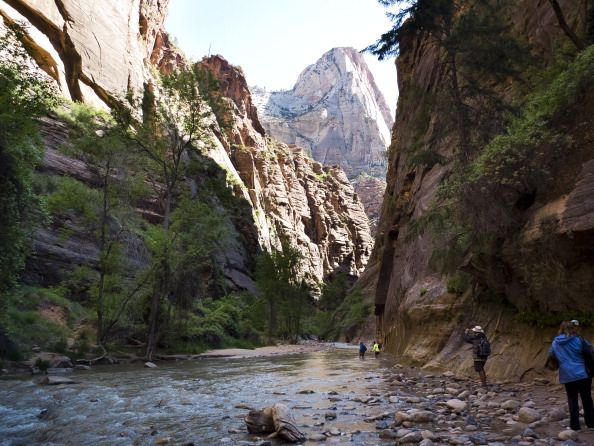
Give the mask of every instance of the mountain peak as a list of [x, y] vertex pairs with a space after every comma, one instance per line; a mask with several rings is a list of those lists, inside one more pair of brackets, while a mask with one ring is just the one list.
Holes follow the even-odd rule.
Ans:
[[287, 91], [269, 91], [259, 88], [251, 89], [263, 125], [269, 134], [286, 143], [299, 145], [311, 152], [316, 160], [328, 165], [340, 165], [352, 179], [364, 172], [377, 177], [384, 177], [386, 172], [385, 151], [390, 141], [390, 131], [393, 121], [390, 111], [362, 55], [352, 47], [338, 47], [325, 52], [315, 63], [303, 69], [292, 89]]

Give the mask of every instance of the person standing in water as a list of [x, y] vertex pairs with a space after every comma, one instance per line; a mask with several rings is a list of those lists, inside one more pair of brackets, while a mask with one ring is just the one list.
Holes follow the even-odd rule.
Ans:
[[359, 355], [360, 359], [364, 359], [365, 353], [367, 350], [367, 348], [365, 344], [361, 341], [359, 345]]
[[373, 344], [372, 348], [372, 352], [374, 352], [376, 359], [379, 355], [380, 351], [380, 347], [378, 342], [374, 341]]

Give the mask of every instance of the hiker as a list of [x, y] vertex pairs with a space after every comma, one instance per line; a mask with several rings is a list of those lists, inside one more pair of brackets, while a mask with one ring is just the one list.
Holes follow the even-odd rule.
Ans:
[[585, 355], [592, 357], [592, 345], [578, 334], [579, 321], [575, 320], [561, 322], [559, 333], [554, 339], [549, 350], [549, 355], [554, 356], [559, 363], [559, 382], [565, 386], [570, 416], [570, 430], [580, 430], [578, 394], [581, 398], [585, 422], [588, 428], [594, 428], [594, 412], [593, 401], [591, 393], [592, 377], [588, 372], [586, 364]]
[[367, 350], [367, 349], [366, 345], [362, 342], [360, 342], [359, 347], [359, 355], [360, 359], [364, 359], [365, 353]]
[[380, 348], [379, 343], [378, 344], [375, 340], [373, 343], [372, 350], [372, 352], [374, 352], [376, 358], [378, 357], [380, 352]]
[[486, 388], [487, 386], [487, 377], [484, 369], [487, 359], [491, 352], [490, 348], [490, 344], [481, 326], [476, 325], [472, 329], [466, 328], [464, 334], [464, 340], [473, 345], [473, 352], [474, 368], [476, 372], [478, 372], [482, 386]]

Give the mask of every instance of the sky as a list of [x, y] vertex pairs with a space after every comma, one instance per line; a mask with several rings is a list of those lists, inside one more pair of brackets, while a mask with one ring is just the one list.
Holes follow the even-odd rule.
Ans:
[[[391, 28], [390, 22], [385, 15], [386, 9], [375, 0], [171, 0], [166, 28], [186, 55], [196, 61], [209, 54], [220, 54], [232, 64], [242, 68], [249, 84], [265, 87], [269, 90], [291, 89], [301, 71], [318, 60], [327, 51], [338, 46], [351, 47], [360, 50], [377, 41], [381, 34]], [[379, 62], [374, 56], [364, 55], [369, 67], [392, 112], [395, 108], [398, 94], [394, 58]]]

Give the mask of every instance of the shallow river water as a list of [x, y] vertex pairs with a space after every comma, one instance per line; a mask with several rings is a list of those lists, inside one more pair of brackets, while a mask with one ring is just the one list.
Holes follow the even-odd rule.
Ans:
[[[380, 414], [387, 409], [385, 405], [362, 405], [357, 400], [381, 391], [382, 382], [381, 375], [392, 364], [388, 358], [375, 359], [372, 355], [360, 361], [356, 348], [338, 345], [326, 351], [280, 356], [243, 358], [207, 358], [189, 361], [161, 362], [156, 370], [144, 368], [142, 364], [97, 367], [90, 371], [77, 372], [70, 376], [78, 383], [73, 385], [45, 386], [38, 384], [39, 378], [0, 380], [0, 445], [151, 445], [168, 440], [168, 444], [181, 445], [191, 443], [202, 446], [226, 444], [234, 445], [258, 439], [247, 433], [243, 419], [249, 411], [241, 405], [261, 408], [280, 402], [291, 408], [299, 426], [306, 434], [323, 433], [334, 427], [344, 433], [352, 433], [349, 438], [338, 436], [329, 438], [326, 443], [369, 445], [383, 444], [376, 432], [374, 424], [363, 420]], [[327, 411], [337, 412], [336, 420], [326, 420], [324, 416]], [[305, 445], [321, 444], [307, 441]]]

